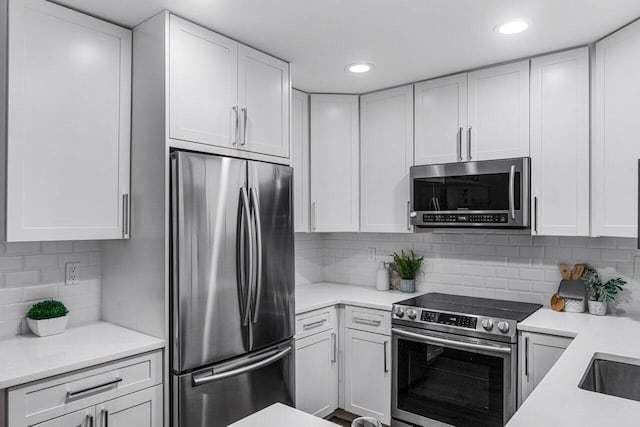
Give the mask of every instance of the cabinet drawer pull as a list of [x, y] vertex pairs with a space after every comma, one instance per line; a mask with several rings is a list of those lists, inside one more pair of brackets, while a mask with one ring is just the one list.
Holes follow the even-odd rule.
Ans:
[[369, 319], [364, 318], [360, 317], [354, 317], [353, 320], [356, 323], [358, 323], [373, 326], [380, 326], [382, 322], [381, 320]]
[[103, 427], [108, 427], [109, 419], [109, 411], [104, 409], [100, 412], [102, 412], [103, 418]]
[[94, 427], [94, 416], [89, 414], [86, 415], [87, 425], [89, 427]]
[[458, 161], [463, 161], [462, 150], [462, 137], [463, 129], [464, 128], [460, 127], [458, 129], [457, 139], [458, 144], [457, 151], [458, 157]]
[[387, 364], [387, 351], [388, 341], [384, 341], [383, 345], [384, 359], [384, 372], [387, 373], [389, 372]]
[[337, 361], [337, 338], [335, 333], [333, 333], [331, 334], [332, 344], [332, 358], [331, 362], [334, 363]]
[[81, 397], [86, 394], [90, 394], [104, 388], [112, 387], [123, 381], [123, 379], [119, 377], [111, 381], [95, 386], [80, 390], [76, 391], [71, 391], [67, 392], [67, 400], [77, 399]]
[[467, 148], [468, 152], [467, 153], [469, 162], [471, 160], [472, 160], [471, 150], [472, 138], [472, 129], [471, 125], [468, 129], [468, 135]]
[[534, 196], [534, 211], [533, 215], [534, 225], [534, 231], [537, 236], [538, 232], [538, 200], [537, 196]]
[[316, 328], [322, 325], [326, 322], [326, 319], [322, 319], [317, 321], [305, 324], [303, 324], [303, 330], [307, 330]]
[[233, 105], [232, 109], [234, 114], [234, 139], [232, 140], [232, 144], [234, 147], [237, 146], [238, 141], [239, 137], [239, 118], [238, 107]]
[[528, 379], [529, 375], [529, 337], [525, 337], [525, 375]]
[[241, 144], [242, 146], [246, 146], [247, 140], [247, 123], [248, 119], [247, 116], [248, 112], [246, 107], [245, 107], [240, 110], [243, 112], [243, 136]]

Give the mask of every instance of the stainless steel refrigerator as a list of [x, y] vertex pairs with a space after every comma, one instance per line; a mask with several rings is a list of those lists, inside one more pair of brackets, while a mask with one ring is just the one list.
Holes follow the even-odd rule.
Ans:
[[218, 156], [176, 151], [171, 154], [171, 318], [171, 398], [173, 427], [224, 426], [276, 402], [294, 405], [294, 269], [292, 191], [292, 169], [285, 166]]

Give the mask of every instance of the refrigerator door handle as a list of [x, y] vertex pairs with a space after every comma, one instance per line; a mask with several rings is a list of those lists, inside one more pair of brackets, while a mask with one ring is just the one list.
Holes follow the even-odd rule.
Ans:
[[234, 369], [229, 370], [216, 374], [214, 370], [210, 370], [211, 374], [204, 376], [198, 376], [198, 374], [192, 374], [192, 380], [193, 386], [197, 386], [216, 381], [236, 376], [262, 368], [271, 364], [285, 357], [291, 353], [293, 347], [289, 346], [282, 350], [271, 353], [257, 362]]
[[250, 190], [250, 199], [254, 223], [255, 227], [254, 231], [256, 240], [256, 250], [255, 273], [255, 284], [253, 288], [254, 297], [253, 304], [253, 310], [252, 323], [257, 323], [259, 313], [262, 288], [262, 229], [260, 215], [260, 207], [257, 192], [253, 186]]
[[[244, 310], [241, 309], [242, 325], [245, 326], [249, 325], [251, 310], [250, 311], [251, 293], [251, 282], [253, 275], [253, 239], [251, 231], [250, 209], [249, 198], [246, 188], [242, 187], [240, 190], [241, 206], [240, 214], [241, 216], [240, 220], [244, 221], [244, 225], [240, 227], [245, 233], [238, 233], [238, 248], [237, 267], [239, 279], [239, 285], [244, 291], [243, 295], [241, 291], [241, 296], [245, 298]], [[249, 272], [245, 270], [247, 264], [244, 257], [245, 249], [244, 245], [240, 245], [241, 241], [245, 242], [248, 246], [249, 262], [248, 260]], [[248, 239], [244, 238], [248, 235]]]

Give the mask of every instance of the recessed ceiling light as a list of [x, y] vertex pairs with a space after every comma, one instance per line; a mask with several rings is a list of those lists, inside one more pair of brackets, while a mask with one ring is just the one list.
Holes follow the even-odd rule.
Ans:
[[520, 33], [526, 30], [529, 26], [528, 22], [524, 20], [518, 19], [520, 20], [513, 20], [503, 24], [496, 27], [496, 31], [500, 33], [500, 34], [511, 35]]
[[346, 70], [352, 73], [365, 73], [373, 69], [373, 65], [372, 64], [364, 63], [354, 63], [354, 64], [347, 65]]

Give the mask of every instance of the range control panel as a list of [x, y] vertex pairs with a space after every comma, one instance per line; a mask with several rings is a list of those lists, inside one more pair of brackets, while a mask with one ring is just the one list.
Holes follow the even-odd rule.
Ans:
[[508, 214], [423, 214], [422, 221], [425, 223], [508, 223]]
[[425, 322], [442, 324], [472, 329], [476, 329], [477, 325], [477, 318], [473, 317], [449, 313], [428, 311], [423, 309], [420, 320]]

